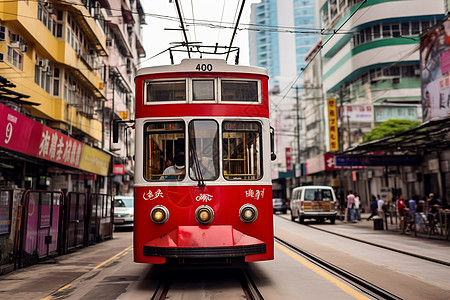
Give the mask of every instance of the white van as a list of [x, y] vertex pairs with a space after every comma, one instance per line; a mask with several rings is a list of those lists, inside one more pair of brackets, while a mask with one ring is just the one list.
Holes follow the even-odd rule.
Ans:
[[315, 219], [320, 222], [324, 222], [326, 218], [330, 220], [331, 224], [335, 223], [337, 212], [337, 200], [333, 188], [329, 186], [301, 186], [293, 189], [291, 204], [291, 220], [294, 221], [297, 217], [300, 223], [304, 223], [304, 219]]

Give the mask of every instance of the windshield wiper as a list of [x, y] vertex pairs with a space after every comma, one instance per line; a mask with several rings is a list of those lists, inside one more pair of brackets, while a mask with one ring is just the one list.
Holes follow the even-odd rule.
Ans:
[[199, 162], [197, 153], [195, 149], [194, 144], [192, 140], [190, 140], [190, 152], [191, 156], [193, 159], [193, 164], [194, 162], [193, 168], [195, 177], [198, 182], [198, 186], [200, 187], [204, 187], [205, 185], [203, 177], [201, 170], [201, 167]]

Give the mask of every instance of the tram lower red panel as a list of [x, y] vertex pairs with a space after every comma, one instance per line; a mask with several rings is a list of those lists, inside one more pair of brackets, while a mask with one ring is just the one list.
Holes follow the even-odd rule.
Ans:
[[[136, 262], [163, 264], [166, 258], [221, 258], [244, 257], [247, 262], [273, 259], [273, 235], [272, 190], [270, 185], [262, 186], [208, 186], [201, 188], [194, 186], [165, 186], [135, 187], [134, 258]], [[214, 212], [214, 220], [209, 225], [200, 225], [195, 218], [195, 210], [202, 205], [209, 205]], [[151, 209], [158, 205], [162, 205], [169, 210], [169, 220], [163, 224], [154, 224], [150, 217]], [[244, 223], [239, 216], [239, 210], [245, 204], [251, 204], [256, 207], [259, 215], [253, 223]]]

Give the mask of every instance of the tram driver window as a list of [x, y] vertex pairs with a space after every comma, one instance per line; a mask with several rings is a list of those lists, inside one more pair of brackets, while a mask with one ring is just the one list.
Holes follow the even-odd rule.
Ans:
[[259, 122], [233, 121], [225, 121], [223, 124], [223, 153], [222, 157], [223, 161], [223, 171], [225, 179], [230, 180], [257, 180], [262, 178], [262, 162], [261, 139], [262, 128]]
[[189, 145], [190, 149], [189, 156], [189, 167], [190, 165], [189, 174], [191, 179], [196, 180], [202, 179], [205, 180], [216, 180], [219, 176], [219, 130], [218, 123], [213, 120], [194, 120], [189, 123]]
[[173, 80], [171, 81], [150, 81], [146, 82], [146, 96], [145, 101], [146, 103], [153, 102], [183, 101], [186, 101], [186, 80]]
[[258, 91], [258, 81], [229, 80], [221, 80], [221, 101], [246, 102], [259, 102]]
[[163, 172], [168, 168], [175, 165], [177, 156], [176, 155], [181, 153], [185, 153], [185, 125], [183, 121], [177, 122], [157, 122], [147, 123], [144, 127], [144, 178], [149, 181], [163, 180], [180, 181], [184, 179], [185, 175], [184, 167], [178, 166], [179, 171], [170, 174]]

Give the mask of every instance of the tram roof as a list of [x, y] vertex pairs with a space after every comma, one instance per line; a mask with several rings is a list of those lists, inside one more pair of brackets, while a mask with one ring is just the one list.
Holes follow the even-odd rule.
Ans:
[[201, 59], [196, 58], [192, 59], [183, 59], [180, 64], [169, 65], [165, 65], [149, 67], [142, 68], [138, 70], [136, 75], [138, 76], [150, 74], [166, 73], [183, 72], [203, 72], [196, 69], [199, 64], [204, 65], [212, 64], [213, 68], [212, 71], [207, 71], [205, 72], [224, 73], [237, 73], [256, 74], [261, 75], [268, 76], [267, 70], [261, 67], [249, 66], [227, 64], [226, 60], [220, 59]]

